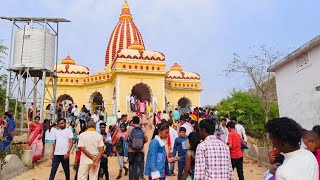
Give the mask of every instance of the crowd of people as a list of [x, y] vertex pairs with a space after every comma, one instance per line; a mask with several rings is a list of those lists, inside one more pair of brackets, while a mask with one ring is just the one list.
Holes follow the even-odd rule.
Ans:
[[[43, 156], [52, 157], [52, 166], [50, 176], [50, 180], [54, 179], [58, 168], [61, 162], [67, 180], [70, 179], [70, 154], [75, 153], [74, 165], [73, 167], [76, 172], [74, 179], [84, 180], [104, 178], [109, 180], [108, 158], [116, 155], [119, 169], [117, 179], [122, 179], [125, 175], [130, 180], [141, 180], [146, 176], [151, 179], [165, 180], [167, 176], [176, 176], [178, 180], [190, 180], [233, 179], [234, 169], [236, 170], [239, 180], [244, 180], [243, 159], [248, 140], [244, 127], [238, 123], [237, 117], [217, 119], [213, 109], [194, 108], [192, 112], [182, 113], [177, 109], [169, 113], [165, 111], [154, 114], [153, 119], [146, 118], [140, 112], [130, 118], [125, 114], [118, 113], [119, 120], [108, 128], [103, 116], [97, 111], [90, 115], [84, 105], [77, 115], [73, 110], [76, 106], [71, 108], [69, 119], [61, 117], [56, 124], [47, 120], [43, 123], [39, 123], [40, 119], [37, 115], [29, 126], [29, 144], [33, 154], [33, 162], [38, 162]], [[280, 179], [293, 180], [305, 179], [310, 180], [319, 180], [320, 144], [320, 125], [316, 126], [311, 130], [305, 130], [294, 120], [287, 118], [278, 118], [269, 121], [265, 126], [274, 149], [270, 161], [272, 165], [265, 175], [266, 180]], [[15, 131], [15, 125], [10, 113], [6, 113], [6, 118], [0, 122], [1, 131], [6, 141], [0, 140], [0, 150], [7, 150]], [[77, 131], [76, 117], [80, 120], [80, 132]], [[150, 140], [148, 136], [149, 130], [154, 130]], [[148, 152], [145, 145], [149, 142]]]

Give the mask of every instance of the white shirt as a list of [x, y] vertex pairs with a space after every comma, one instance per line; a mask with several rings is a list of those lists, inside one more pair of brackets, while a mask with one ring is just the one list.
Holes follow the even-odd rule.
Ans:
[[97, 114], [93, 114], [91, 117], [95, 123], [99, 121], [99, 115]]
[[117, 118], [120, 119], [122, 115], [122, 113], [121, 112], [117, 112]]
[[68, 152], [69, 146], [69, 139], [71, 139], [73, 138], [73, 134], [71, 130], [68, 128], [66, 128], [62, 130], [60, 129], [58, 130], [54, 133], [56, 142], [55, 145], [55, 150], [54, 155], [64, 155]]
[[235, 128], [238, 134], [242, 137], [245, 142], [247, 142], [247, 138], [246, 133], [244, 128], [241, 124], [237, 124], [236, 123]]
[[186, 128], [186, 136], [189, 136], [190, 133], [194, 131], [192, 125], [189, 123], [187, 122], [185, 123], [179, 127], [181, 128], [182, 127]]
[[79, 112], [77, 108], [74, 107], [71, 112], [74, 113], [74, 116], [77, 117], [79, 116]]
[[[79, 135], [79, 138], [78, 147], [83, 147], [95, 157], [97, 157], [99, 153], [99, 149], [100, 147], [104, 147], [103, 139], [102, 136], [95, 131], [88, 131], [87, 129], [87, 131]], [[90, 164], [90, 166], [93, 162], [92, 160], [83, 153], [81, 155], [80, 165], [86, 164]]]
[[318, 180], [319, 178], [318, 169], [318, 165], [317, 161], [315, 157], [310, 151], [303, 149], [299, 149], [299, 150], [292, 152], [284, 154], [285, 159], [283, 163], [277, 170], [275, 175], [275, 179], [278, 180]]
[[167, 121], [171, 118], [170, 117], [167, 113], [162, 113], [160, 117], [161, 120], [164, 119]]
[[52, 127], [50, 131], [50, 133], [48, 129], [45, 133], [45, 140], [55, 140], [55, 135], [56, 131], [58, 131], [56, 128]]
[[227, 143], [228, 139], [228, 132], [229, 134], [228, 128], [221, 126], [221, 130], [223, 133], [224, 134], [220, 135], [222, 141], [226, 143]]
[[169, 133], [171, 144], [172, 151], [171, 149], [172, 152], [175, 142], [175, 141], [178, 136], [178, 134], [176, 130], [171, 127], [169, 127]]

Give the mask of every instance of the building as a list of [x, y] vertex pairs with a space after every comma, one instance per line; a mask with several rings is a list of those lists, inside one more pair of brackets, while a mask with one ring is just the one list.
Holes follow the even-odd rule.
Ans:
[[[186, 108], [200, 106], [200, 98], [201, 88], [200, 75], [196, 73], [184, 71], [182, 67], [176, 63], [167, 71], [164, 54], [158, 51], [154, 51], [146, 50], [142, 36], [134, 22], [127, 1], [122, 5], [122, 11], [120, 15], [119, 20], [112, 32], [106, 51], [105, 65], [103, 70], [90, 74], [90, 70], [87, 66], [79, 65], [69, 55], [58, 64], [56, 71], [58, 73], [57, 92], [57, 103], [62, 103], [66, 100], [80, 106], [85, 105], [92, 110], [97, 109], [105, 109], [106, 113], [110, 114], [114, 114], [119, 110], [123, 113], [130, 113], [130, 99], [132, 94], [142, 100], [146, 100], [152, 112], [168, 109], [172, 109], [178, 106], [182, 108]], [[48, 83], [52, 82], [52, 79], [47, 79]], [[46, 96], [50, 99], [49, 95]]]
[[320, 125], [320, 94], [319, 90], [320, 82], [320, 35], [319, 35], [293, 52], [269, 68], [268, 71], [275, 72], [276, 80], [277, 92], [280, 115], [292, 118], [298, 122], [305, 128], [309, 129], [316, 125]]

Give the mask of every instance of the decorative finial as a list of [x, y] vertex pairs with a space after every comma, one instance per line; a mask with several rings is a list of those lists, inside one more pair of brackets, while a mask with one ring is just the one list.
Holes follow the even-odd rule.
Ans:
[[122, 7], [122, 11], [120, 17], [120, 19], [132, 19], [131, 13], [130, 12], [130, 8], [127, 2], [127, 0], [125, 0], [125, 1]]

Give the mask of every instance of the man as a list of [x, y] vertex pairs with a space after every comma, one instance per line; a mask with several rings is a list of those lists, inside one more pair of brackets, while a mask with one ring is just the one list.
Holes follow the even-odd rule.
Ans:
[[99, 117], [99, 121], [96, 122], [96, 129], [97, 133], [101, 134], [99, 133], [101, 133], [100, 126], [101, 123], [104, 123], [104, 116], [100, 115]]
[[61, 162], [64, 171], [66, 180], [70, 180], [69, 157], [70, 153], [73, 143], [73, 135], [72, 131], [68, 128], [66, 128], [66, 121], [64, 118], [60, 118], [58, 122], [59, 129], [54, 133], [55, 143], [53, 144], [55, 144], [53, 152], [54, 152], [52, 160], [52, 167], [49, 180], [54, 180], [55, 178], [56, 172]]
[[100, 165], [100, 160], [102, 155], [104, 151], [104, 145], [103, 138], [100, 134], [96, 132], [95, 127], [96, 127], [96, 123], [92, 121], [89, 121], [87, 127], [88, 128], [86, 131], [79, 135], [79, 140], [78, 145], [79, 149], [81, 146], [82, 153], [80, 161], [79, 169], [78, 174], [78, 180], [87, 180], [88, 176], [90, 180], [97, 180], [98, 178], [99, 171]]
[[[143, 177], [144, 171], [144, 147], [141, 148], [143, 149], [135, 149], [130, 145], [130, 141], [132, 141], [133, 136], [133, 132], [140, 132], [142, 131], [138, 128], [141, 128], [140, 123], [140, 119], [138, 116], [134, 116], [132, 119], [132, 121], [133, 125], [128, 127], [127, 131], [127, 135], [129, 144], [128, 149], [129, 171], [129, 180], [139, 180], [141, 176], [142, 177]], [[143, 143], [145, 144], [148, 140], [147, 134], [144, 129], [142, 129], [144, 138], [143, 139]]]
[[194, 180], [208, 180], [219, 179], [228, 180], [232, 179], [233, 170], [232, 169], [230, 154], [229, 147], [223, 142], [219, 140], [214, 136], [215, 126], [214, 122], [209, 119], [204, 119], [199, 124], [199, 134], [203, 142], [200, 143], [197, 148], [196, 151], [195, 165]]
[[74, 120], [75, 122], [78, 117], [79, 119], [79, 114], [78, 107], [79, 106], [75, 105], [72, 110], [71, 113], [73, 122]]
[[180, 118], [180, 127], [182, 127], [186, 128], [186, 134], [188, 137], [190, 133], [194, 131], [194, 130], [191, 124], [189, 122], [188, 123], [186, 118], [183, 114]]
[[231, 161], [232, 165], [232, 169], [237, 168], [237, 172], [238, 174], [239, 180], [244, 180], [243, 169], [243, 155], [241, 147], [242, 137], [236, 132], [235, 128], [235, 124], [234, 122], [230, 122], [227, 124], [228, 132], [229, 130], [227, 145], [229, 146], [230, 150]]
[[71, 121], [72, 119], [72, 113], [71, 115], [73, 107], [71, 103], [70, 103], [68, 108], [67, 111], [67, 117], [68, 121]]
[[302, 127], [298, 123], [291, 119], [286, 117], [277, 118], [267, 122], [266, 126], [265, 126], [270, 138], [273, 145], [278, 151], [284, 155], [284, 159], [283, 164], [276, 169], [275, 178], [277, 180], [318, 180], [319, 176], [318, 171], [318, 165], [317, 161], [315, 157], [311, 152], [300, 147], [300, 143], [302, 136]]
[[245, 128], [240, 124], [238, 124], [237, 118], [234, 116], [229, 119], [235, 123], [235, 128], [237, 133], [241, 136], [244, 141], [243, 143], [246, 145], [247, 145], [247, 138]]
[[167, 122], [170, 118], [169, 114], [166, 113], [166, 110], [163, 110], [163, 112], [160, 117], [161, 121], [163, 119], [165, 119]]
[[7, 126], [4, 128], [3, 137], [0, 141], [0, 152], [5, 152], [9, 153], [10, 151], [10, 145], [12, 141], [14, 136], [15, 136], [16, 128], [16, 124], [13, 118], [12, 117], [11, 113], [7, 112], [5, 112], [5, 119], [4, 121], [6, 122]]
[[32, 121], [33, 117], [33, 104], [32, 102], [28, 108], [28, 120], [31, 121]]
[[220, 125], [221, 131], [223, 134], [220, 135], [222, 141], [226, 143], [228, 142], [228, 136], [229, 132], [227, 126], [226, 128], [227, 124], [227, 120], [228, 119], [225, 118], [221, 119], [221, 127]]
[[173, 118], [174, 122], [177, 122], [180, 116], [180, 114], [178, 110], [178, 108], [175, 108], [174, 112], [173, 113]]
[[91, 120], [92, 118], [94, 122], [97, 123], [99, 120], [99, 115], [97, 110], [95, 110], [93, 115], [91, 115]]
[[117, 115], [117, 119], [120, 119], [122, 115], [123, 114], [119, 111], [121, 110], [118, 110]]
[[79, 119], [80, 123], [80, 129], [83, 130], [85, 126], [87, 117], [85, 116], [87, 116], [86, 109], [87, 108], [82, 108], [81, 110]]
[[119, 128], [121, 124], [123, 123], [127, 126], [126, 127], [130, 124], [127, 122], [127, 115], [125, 114], [124, 113], [121, 117], [120, 121], [118, 122], [118, 126]]

